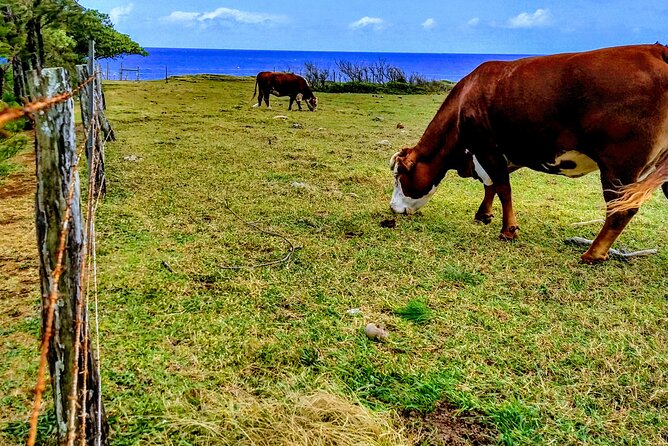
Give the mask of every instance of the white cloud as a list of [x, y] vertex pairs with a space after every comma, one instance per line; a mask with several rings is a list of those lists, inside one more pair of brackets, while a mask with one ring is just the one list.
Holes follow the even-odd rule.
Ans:
[[474, 27], [480, 24], [480, 18], [478, 17], [472, 17], [467, 23], [468, 26], [470, 27]]
[[511, 28], [529, 28], [543, 26], [547, 25], [550, 20], [550, 14], [548, 9], [538, 9], [532, 13], [523, 12], [516, 16], [509, 19], [506, 25]]
[[374, 30], [379, 30], [383, 29], [385, 24], [384, 20], [380, 18], [372, 17], [365, 16], [349, 25], [350, 29], [356, 29], [363, 28], [368, 26], [372, 26]]
[[109, 15], [110, 19], [114, 24], [118, 24], [124, 17], [130, 14], [134, 7], [133, 3], [123, 6], [115, 7], [110, 10]]
[[246, 24], [281, 23], [287, 22], [288, 18], [285, 16], [251, 12], [222, 7], [210, 12], [194, 12], [174, 11], [168, 16], [162, 18], [164, 21], [187, 24], [199, 24], [203, 26], [218, 21], [228, 21]]
[[231, 19], [237, 22], [251, 24], [274, 22], [274, 23], [285, 22], [287, 18], [284, 16], [275, 15], [242, 11], [235, 9], [221, 7], [212, 12], [202, 13], [198, 19], [199, 21], [203, 21], [219, 19]]
[[187, 23], [194, 22], [201, 13], [192, 12], [174, 11], [168, 16], [163, 18], [163, 20], [171, 22], [177, 22]]
[[423, 22], [421, 26], [425, 29], [429, 30], [434, 28], [436, 25], [436, 21], [432, 18], [428, 18]]

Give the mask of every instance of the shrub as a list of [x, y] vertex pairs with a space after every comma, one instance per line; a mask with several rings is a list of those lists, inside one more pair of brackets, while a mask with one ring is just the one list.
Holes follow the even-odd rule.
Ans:
[[455, 83], [448, 81], [429, 81], [424, 76], [414, 73], [408, 78], [402, 69], [388, 64], [383, 58], [376, 63], [368, 65], [358, 62], [336, 61], [339, 71], [338, 78], [350, 79], [346, 82], [337, 81], [337, 70], [321, 69], [311, 62], [306, 62], [304, 76], [315, 91], [335, 93], [397, 94], [426, 94], [443, 93], [451, 90]]

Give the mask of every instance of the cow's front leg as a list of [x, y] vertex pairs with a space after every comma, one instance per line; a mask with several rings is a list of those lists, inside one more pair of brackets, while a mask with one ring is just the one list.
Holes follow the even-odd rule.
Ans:
[[491, 187], [499, 197], [502, 205], [502, 228], [499, 238], [503, 240], [513, 240], [517, 238], [519, 227], [516, 220], [513, 208], [512, 198], [508, 165], [507, 161], [502, 154], [480, 151], [478, 154], [474, 155], [474, 161], [477, 174], [486, 181], [485, 198], [481, 207], [482, 208], [486, 201], [490, 201], [490, 210], [494, 195], [487, 187]]
[[503, 240], [513, 240], [517, 238], [519, 229], [514, 212], [512, 200], [511, 187], [509, 182], [507, 182], [496, 185], [496, 191], [499, 196], [502, 206], [502, 229], [499, 238]]
[[485, 191], [483, 200], [475, 215], [475, 220], [481, 222], [486, 225], [490, 223], [494, 216], [492, 212], [493, 201], [496, 194], [496, 189], [493, 185], [489, 186], [485, 185], [483, 190]]
[[[632, 218], [638, 212], [638, 207], [627, 211], [623, 211], [612, 214], [608, 213], [605, 220], [603, 227], [587, 251], [581, 257], [582, 262], [590, 264], [599, 263], [608, 260], [608, 252], [610, 248]], [[602, 180], [604, 198], [607, 204], [617, 196], [615, 185], [619, 182]]]

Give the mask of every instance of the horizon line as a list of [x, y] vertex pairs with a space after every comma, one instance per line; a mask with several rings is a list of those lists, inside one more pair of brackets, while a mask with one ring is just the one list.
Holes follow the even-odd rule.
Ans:
[[304, 50], [282, 49], [262, 49], [240, 48], [207, 48], [185, 47], [172, 47], [150, 46], [145, 46], [144, 49], [171, 49], [194, 50], [247, 51], [263, 51], [286, 52], [310, 52], [333, 53], [367, 53], [390, 54], [459, 54], [482, 55], [500, 55], [523, 56], [534, 56], [540, 54], [522, 53], [468, 52], [422, 52], [400, 51], [372, 51], [350, 50]]

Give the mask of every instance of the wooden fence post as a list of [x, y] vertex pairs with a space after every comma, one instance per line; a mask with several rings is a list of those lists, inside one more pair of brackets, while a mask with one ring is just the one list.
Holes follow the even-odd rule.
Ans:
[[[67, 242], [62, 265], [63, 271], [58, 284], [58, 300], [54, 309], [53, 334], [49, 342], [48, 358], [57, 424], [58, 442], [62, 445], [66, 443], [69, 414], [69, 396], [74, 385], [74, 360], [78, 365], [78, 382], [83, 383], [82, 364], [87, 360], [89, 372], [86, 378], [87, 393], [83, 396], [79, 385], [77, 397], [80, 402], [85, 401], [87, 418], [86, 431], [86, 445], [108, 444], [108, 426], [103, 406], [97, 402], [100, 389], [99, 376], [90, 349], [87, 355], [74, 358], [76, 335], [76, 309], [83, 296], [80, 282], [85, 243], [83, 230], [84, 224], [80, 205], [79, 174], [71, 175], [76, 161], [76, 154], [73, 99], [69, 99], [35, 115], [37, 189], [35, 202], [36, 210], [36, 228], [40, 262], [42, 302], [42, 332], [44, 333], [49, 296], [52, 284], [60, 233], [66, 213], [67, 201], [70, 186], [74, 181], [74, 194], [72, 199]], [[62, 68], [47, 68], [39, 72], [33, 71], [27, 75], [28, 86], [33, 98], [50, 97], [70, 89], [68, 73]], [[79, 417], [75, 427], [80, 428]], [[98, 430], [99, 416], [102, 421]]]
[[[102, 131], [104, 139], [108, 141], [116, 141], [115, 133], [104, 111], [106, 108], [105, 100], [100, 77], [100, 71], [96, 69], [96, 79], [94, 80], [95, 90], [95, 99], [98, 123]], [[80, 98], [82, 102], [82, 117], [83, 123], [86, 128], [89, 121], [89, 117], [90, 111], [88, 105], [88, 94], [89, 92], [85, 89], [80, 92]], [[86, 65], [76, 65], [77, 79], [80, 84], [89, 78], [89, 71]], [[82, 101], [86, 101], [87, 110], [83, 109], [84, 105]], [[85, 111], [85, 117], [83, 114]]]
[[[104, 140], [115, 140], [115, 135], [101, 105], [102, 98], [97, 93], [97, 88], [93, 88], [93, 96], [92, 101], [95, 106], [96, 122], [97, 125], [90, 126], [91, 118], [91, 98], [89, 89], [83, 87], [79, 94], [83, 129], [90, 129], [91, 133], [90, 137], [94, 137], [95, 144], [93, 150], [97, 162], [95, 182], [96, 187], [95, 194], [106, 195], [105, 161], [104, 146]], [[89, 78], [89, 73], [87, 65], [77, 65], [76, 68], [78, 84], [80, 84]], [[98, 128], [102, 128], [102, 135], [99, 134]]]

